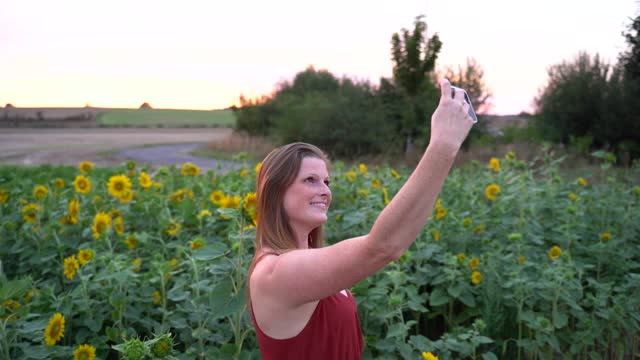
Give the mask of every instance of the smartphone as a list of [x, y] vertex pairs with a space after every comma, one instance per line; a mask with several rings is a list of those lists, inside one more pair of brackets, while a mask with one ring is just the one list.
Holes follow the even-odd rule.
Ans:
[[454, 86], [451, 86], [451, 95], [453, 99], [455, 96], [455, 90], [458, 89], [463, 91], [465, 101], [469, 104], [469, 108], [468, 113], [469, 115], [472, 119], [475, 124], [478, 120], [475, 112], [471, 103], [470, 99], [465, 90]]

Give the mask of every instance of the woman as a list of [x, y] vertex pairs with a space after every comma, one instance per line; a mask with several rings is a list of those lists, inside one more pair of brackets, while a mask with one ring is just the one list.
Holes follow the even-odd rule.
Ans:
[[331, 246], [323, 247], [322, 226], [326, 221], [331, 199], [327, 157], [315, 146], [302, 143], [289, 144], [273, 151], [263, 161], [257, 180], [257, 197], [258, 225], [256, 239], [256, 252], [249, 271], [249, 294], [250, 308], [263, 359], [361, 359], [363, 340], [354, 299], [347, 289], [401, 256], [416, 238], [428, 219], [437, 197], [459, 149], [473, 123], [462, 89], [453, 90], [446, 78], [440, 82], [441, 100], [431, 120], [431, 139], [428, 147], [411, 176], [377, 218], [368, 234], [338, 242]]

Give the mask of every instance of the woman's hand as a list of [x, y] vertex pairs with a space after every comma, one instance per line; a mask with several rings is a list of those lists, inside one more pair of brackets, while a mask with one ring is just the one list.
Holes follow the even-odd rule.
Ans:
[[440, 79], [439, 85], [441, 92], [441, 96], [439, 104], [431, 119], [431, 133], [430, 144], [441, 146], [455, 153], [458, 151], [463, 142], [470, 130], [474, 120], [468, 115], [469, 105], [464, 99], [464, 92], [460, 89], [456, 89], [453, 99], [451, 85], [447, 79]]

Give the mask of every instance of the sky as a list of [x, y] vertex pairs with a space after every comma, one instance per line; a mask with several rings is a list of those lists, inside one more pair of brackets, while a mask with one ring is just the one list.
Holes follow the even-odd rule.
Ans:
[[13, 0], [0, 1], [0, 108], [9, 102], [17, 107], [78, 107], [82, 106], [136, 108], [146, 101], [156, 108], [193, 109], [218, 109], [237, 104], [239, 96], [255, 97], [271, 93], [278, 83], [291, 80], [308, 66], [329, 71], [336, 76], [368, 81], [377, 86], [381, 77], [392, 77], [390, 42], [393, 33], [412, 28], [416, 16], [425, 15], [428, 36], [438, 33], [443, 45], [437, 63], [438, 68], [463, 66], [468, 58], [474, 58], [484, 71], [484, 81], [493, 94], [491, 113], [505, 115], [534, 110], [533, 100], [547, 80], [547, 69], [552, 65], [571, 60], [581, 51], [600, 56], [609, 63], [616, 63], [618, 54], [628, 49], [622, 34], [640, 10], [640, 0], [386, 0], [382, 1], [346, 0], [303, 1], [297, 0], [200, 0], [165, 1], [161, 0]]

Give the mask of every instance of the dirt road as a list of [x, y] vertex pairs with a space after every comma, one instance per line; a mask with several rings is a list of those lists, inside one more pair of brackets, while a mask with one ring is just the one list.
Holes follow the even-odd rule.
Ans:
[[[204, 168], [214, 168], [219, 164], [214, 160], [205, 161], [190, 157], [187, 153], [198, 145], [220, 140], [231, 135], [232, 130], [225, 128], [104, 128], [68, 128], [64, 129], [48, 128], [38, 129], [0, 128], [0, 164], [38, 165], [43, 164], [76, 166], [80, 161], [91, 161], [97, 166], [111, 166], [119, 164], [130, 158], [155, 165], [178, 163], [191, 160], [202, 161], [200, 166]], [[172, 148], [170, 144], [190, 144]], [[170, 147], [154, 147], [164, 145]]]

